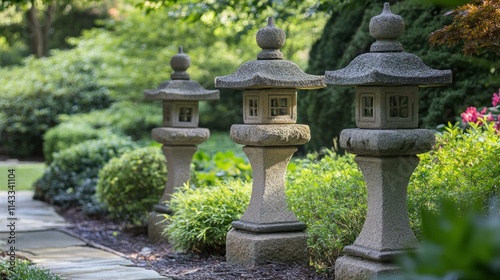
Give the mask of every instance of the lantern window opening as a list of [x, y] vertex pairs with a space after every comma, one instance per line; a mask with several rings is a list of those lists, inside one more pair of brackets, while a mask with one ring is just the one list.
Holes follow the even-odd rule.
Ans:
[[370, 95], [364, 95], [366, 96], [362, 96], [362, 116], [365, 117], [373, 117], [373, 107], [374, 97]]
[[284, 116], [289, 116], [290, 114], [290, 108], [289, 104], [291, 103], [290, 97], [284, 97], [270, 96], [270, 108], [269, 112], [271, 117]]
[[248, 100], [248, 104], [249, 114], [247, 115], [252, 116], [258, 116], [258, 98], [256, 97], [249, 97]]
[[180, 107], [179, 112], [179, 117], [178, 121], [181, 122], [190, 122], [192, 121], [193, 107]]
[[409, 103], [408, 96], [394, 95], [389, 97], [389, 107], [390, 117], [393, 118], [408, 118], [409, 116]]

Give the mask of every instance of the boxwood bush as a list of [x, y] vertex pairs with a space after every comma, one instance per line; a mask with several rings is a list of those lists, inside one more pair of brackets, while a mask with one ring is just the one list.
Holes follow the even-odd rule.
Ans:
[[46, 169], [41, 178], [34, 183], [35, 198], [43, 200], [66, 207], [81, 205], [90, 214], [94, 211], [99, 210], [98, 205], [93, 197], [95, 193], [99, 170], [111, 159], [135, 148], [137, 145], [128, 138], [114, 136], [107, 138], [86, 141], [55, 154], [52, 162]]
[[118, 158], [113, 158], [100, 170], [96, 190], [96, 196], [98, 201], [102, 203], [105, 208], [112, 218], [120, 219], [131, 223], [137, 226], [142, 226], [146, 225], [148, 212], [152, 210], [154, 204], [158, 203], [165, 188], [167, 172], [165, 158], [160, 149], [151, 147], [145, 147], [125, 153]]
[[194, 189], [186, 185], [173, 194], [170, 204], [171, 208], [175, 214], [171, 216], [166, 215], [167, 225], [164, 232], [168, 239], [173, 245], [175, 250], [217, 253], [221, 253], [225, 252], [225, 245], [226, 235], [231, 227], [231, 222], [238, 219], [242, 215], [248, 204], [250, 199], [251, 185], [238, 180], [229, 180], [221, 184], [210, 187], [198, 188]]
[[52, 162], [54, 154], [72, 146], [89, 140], [101, 138], [111, 133], [106, 129], [97, 129], [86, 123], [80, 123], [64, 122], [48, 130], [43, 137], [44, 142], [43, 144], [44, 158], [46, 163], [49, 164]]
[[77, 50], [68, 52], [56, 52], [52, 57], [44, 59], [29, 59], [25, 61], [25, 65], [0, 69], [1, 80], [0, 89], [1, 96], [0, 103], [0, 141], [4, 152], [10, 155], [19, 157], [37, 155], [42, 155], [42, 136], [50, 128], [58, 123], [58, 114], [73, 114], [108, 107], [111, 102], [107, 88], [96, 82], [96, 75], [94, 69], [100, 62], [90, 57], [81, 57]]

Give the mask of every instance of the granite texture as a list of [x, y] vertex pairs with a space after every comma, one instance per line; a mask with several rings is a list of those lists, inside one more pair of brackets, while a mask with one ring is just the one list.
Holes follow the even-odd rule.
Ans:
[[437, 70], [430, 68], [416, 55], [404, 52], [372, 52], [363, 54], [357, 57], [346, 67], [342, 69], [334, 71], [326, 71], [325, 74], [326, 83], [333, 85], [389, 85], [393, 86], [400, 85], [435, 86], [450, 84], [452, 81], [452, 74], [451, 70]]
[[307, 143], [310, 139], [310, 131], [308, 125], [294, 124], [266, 125], [256, 125], [236, 124], [231, 126], [230, 134], [235, 143], [251, 146], [295, 146]]
[[219, 99], [219, 90], [208, 90], [204, 88], [197, 82], [190, 79], [186, 71], [191, 64], [190, 57], [186, 54], [183, 53], [182, 47], [179, 47], [179, 53], [172, 57], [170, 62], [171, 68], [175, 71], [171, 75], [171, 80], [164, 81], [157, 89], [144, 90], [144, 96], [146, 100], [215, 100]]
[[178, 146], [182, 146], [197, 145], [205, 141], [209, 138], [210, 134], [209, 129], [203, 128], [187, 128], [165, 127], [161, 127], [159, 128], [154, 128], [151, 133], [152, 137], [156, 142], [161, 143], [165, 145]]
[[395, 156], [414, 155], [428, 152], [433, 149], [435, 142], [435, 135], [431, 130], [421, 129], [407, 129], [387, 130], [365, 129], [359, 129], [346, 129], [342, 130], [339, 142], [341, 147], [348, 152], [358, 155], [375, 156]]
[[292, 232], [261, 234], [255, 234], [233, 229], [228, 233], [226, 240], [226, 258], [227, 262], [244, 266], [249, 267], [265, 264], [269, 262], [290, 263], [299, 263], [304, 265], [308, 265], [307, 242], [307, 234], [304, 232]]
[[295, 63], [285, 60], [254, 60], [243, 64], [231, 75], [216, 77], [215, 82], [215, 88], [222, 88], [248, 89], [271, 88], [284, 88], [307, 89], [313, 89], [325, 87], [324, 76], [312, 75], [304, 73]]
[[335, 279], [340, 280], [369, 280], [376, 279], [380, 277], [390, 276], [394, 276], [399, 270], [398, 266], [390, 263], [378, 262], [353, 257], [349, 256], [344, 256], [336, 260], [335, 266]]
[[[252, 90], [245, 90], [243, 93], [243, 120], [245, 124], [295, 124], [297, 119], [297, 89], [254, 89]], [[287, 105], [286, 110], [288, 114], [276, 116], [272, 116], [271, 100], [277, 98], [287, 98]], [[256, 112], [252, 111], [253, 115], [250, 114], [250, 108], [256, 108]], [[255, 102], [254, 107], [250, 106], [250, 102]]]
[[163, 241], [168, 242], [168, 241], [167, 237], [162, 234], [164, 230], [167, 225], [167, 223], [164, 216], [166, 213], [156, 212], [157, 211], [153, 211], [148, 214], [148, 224], [147, 226], [148, 238], [151, 242], [155, 243], [161, 241]]
[[269, 17], [267, 26], [259, 30], [256, 35], [256, 41], [258, 45], [263, 50], [257, 55], [258, 59], [284, 59], [283, 53], [279, 49], [285, 44], [286, 36], [285, 32], [274, 25], [274, 21], [272, 17]]
[[379, 51], [377, 52], [392, 51], [390, 52], [399, 51], [403, 51], [403, 47], [401, 43], [396, 40], [404, 34], [405, 23], [402, 17], [398, 15], [392, 14], [389, 3], [385, 3], [383, 10], [381, 14], [373, 17], [370, 21], [369, 28], [370, 33], [376, 40], [376, 42], [372, 44], [370, 51], [374, 52]]

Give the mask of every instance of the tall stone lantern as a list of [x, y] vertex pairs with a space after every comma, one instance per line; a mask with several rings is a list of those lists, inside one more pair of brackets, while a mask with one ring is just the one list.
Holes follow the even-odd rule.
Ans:
[[392, 263], [393, 259], [405, 250], [418, 248], [419, 244], [410, 227], [406, 202], [407, 188], [410, 177], [419, 162], [418, 154], [430, 151], [435, 143], [435, 137], [432, 131], [418, 128], [418, 86], [437, 86], [452, 83], [452, 74], [450, 70], [435, 70], [428, 67], [415, 55], [403, 51], [402, 44], [396, 40], [403, 34], [405, 23], [400, 16], [392, 14], [389, 3], [385, 3], [381, 14], [372, 18], [369, 27], [371, 35], [376, 39], [369, 52], [356, 57], [347, 67], [336, 71], [326, 71], [326, 84], [355, 86], [355, 118], [358, 129], [346, 129], [341, 132], [340, 145], [347, 151], [356, 155], [355, 160], [364, 175], [368, 191], [368, 206], [366, 219], [361, 232], [353, 244], [344, 248], [345, 255], [337, 260], [335, 267], [335, 279], [370, 279], [385, 273], [397, 272], [397, 267]]
[[306, 143], [311, 138], [308, 125], [296, 124], [297, 114], [297, 90], [321, 88], [325, 86], [324, 77], [306, 74], [295, 63], [283, 59], [280, 49], [285, 44], [285, 33], [274, 25], [273, 19], [269, 17], [267, 27], [260, 29], [256, 36], [257, 45], [263, 49], [255, 60], [244, 63], [233, 74], [215, 78], [216, 88], [228, 88], [243, 89], [243, 124], [236, 124], [231, 127], [231, 138], [237, 143], [245, 145], [242, 149], [248, 157], [253, 171], [253, 182], [251, 199], [249, 205], [241, 219], [232, 223], [233, 229], [227, 234], [226, 249], [226, 258], [229, 263], [251, 266], [262, 264], [268, 261], [307, 263], [307, 242], [306, 225], [298, 221], [294, 213], [288, 209], [285, 194], [285, 175], [287, 166], [298, 145]]
[[166, 187], [159, 203], [154, 206], [154, 210], [149, 214], [148, 225], [148, 234], [151, 241], [160, 241], [163, 225], [158, 224], [163, 220], [162, 214], [171, 214], [168, 204], [175, 189], [188, 181], [190, 177], [190, 166], [192, 158], [197, 149], [197, 145], [208, 139], [210, 134], [209, 130], [205, 128], [198, 128], [199, 119], [198, 104], [200, 100], [219, 100], [219, 90], [206, 90], [197, 82], [190, 79], [189, 75], [186, 71], [190, 65], [190, 57], [183, 53], [182, 47], [179, 47], [179, 52], [171, 58], [170, 65], [174, 71], [171, 75], [171, 79], [162, 83], [157, 89], [144, 91], [144, 95], [147, 100], [161, 100], [163, 104], [163, 127], [152, 129], [152, 138], [163, 145], [162, 149], [167, 161], [167, 170], [168, 170]]

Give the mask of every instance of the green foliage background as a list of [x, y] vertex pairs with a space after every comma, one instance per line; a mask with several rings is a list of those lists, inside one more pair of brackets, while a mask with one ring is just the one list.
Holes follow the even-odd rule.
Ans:
[[[457, 117], [468, 106], [484, 106], [490, 103], [492, 93], [498, 89], [500, 77], [500, 58], [491, 53], [485, 53], [478, 57], [466, 57], [462, 55], [460, 47], [449, 48], [444, 46], [430, 47], [427, 41], [428, 35], [450, 21], [451, 17], [444, 16], [448, 9], [423, 4], [416, 1], [407, 0], [403, 1], [391, 1], [391, 11], [402, 16], [406, 24], [406, 30], [400, 40], [406, 51], [417, 55], [430, 67], [436, 69], [451, 69], [453, 73], [453, 84], [442, 87], [420, 89], [420, 127], [433, 128], [440, 124], [457, 121]], [[344, 67], [357, 56], [368, 51], [370, 46], [374, 40], [369, 33], [368, 26], [371, 17], [380, 14], [385, 1], [379, 0], [333, 12], [325, 27], [322, 37], [314, 43], [311, 51], [307, 73], [322, 75], [327, 70], [336, 70]], [[322, 146], [331, 147], [333, 138], [338, 137], [343, 128], [354, 127], [354, 90], [350, 87], [327, 86], [327, 88], [304, 94], [298, 104], [300, 122], [310, 124], [312, 139], [306, 146], [308, 150], [319, 150]]]

